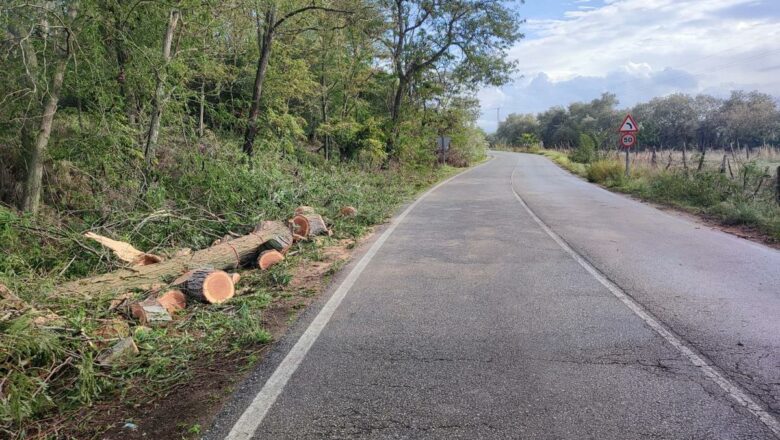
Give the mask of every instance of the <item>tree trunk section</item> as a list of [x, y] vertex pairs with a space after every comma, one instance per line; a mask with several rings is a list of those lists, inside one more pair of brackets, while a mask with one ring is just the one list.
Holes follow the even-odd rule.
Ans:
[[166, 326], [173, 320], [168, 310], [154, 298], [150, 298], [141, 302], [133, 304], [130, 307], [131, 313], [138, 321], [140, 325], [155, 327]]
[[279, 263], [284, 260], [284, 256], [279, 252], [275, 250], [267, 250], [262, 252], [258, 258], [257, 262], [257, 266], [262, 270], [267, 270], [274, 265]]
[[[42, 188], [43, 166], [53, 123], [59, 100], [59, 95], [62, 89], [65, 74], [71, 51], [70, 31], [66, 29], [64, 35], [65, 51], [59, 57], [55, 65], [51, 86], [49, 88], [49, 95], [44, 106], [41, 120], [35, 142], [30, 153], [30, 157], [27, 169], [27, 176], [24, 187], [24, 194], [20, 208], [25, 212], [38, 213]], [[78, 2], [74, 2], [68, 13], [71, 23], [76, 19]]]
[[398, 124], [400, 120], [400, 113], [406, 86], [406, 81], [402, 74], [399, 78], [399, 83], [394, 95], [394, 97], [391, 109], [391, 131], [387, 149], [388, 157], [392, 156], [396, 154], [396, 147], [398, 132]]
[[267, 71], [274, 37], [275, 7], [271, 6], [267, 12], [265, 18], [265, 29], [262, 38], [259, 39], [260, 43], [260, 53], [257, 67], [252, 100], [248, 116], [246, 129], [244, 138], [243, 151], [247, 156], [251, 157], [254, 152], [254, 140], [257, 133], [257, 120], [259, 112], [260, 102], [262, 96], [263, 86]]
[[203, 79], [201, 85], [200, 93], [199, 112], [199, 121], [198, 132], [199, 138], [203, 138], [205, 128], [204, 123], [205, 101], [205, 79]]
[[701, 149], [701, 156], [697, 167], [697, 171], [702, 171], [704, 164], [706, 152], [706, 151], [705, 147], [702, 144]]
[[172, 10], [169, 16], [169, 20], [163, 44], [163, 57], [164, 65], [160, 67], [160, 70], [157, 74], [157, 79], [155, 93], [152, 106], [152, 114], [144, 153], [147, 169], [151, 169], [159, 136], [160, 123], [160, 119], [162, 115], [162, 109], [164, 98], [164, 85], [166, 78], [166, 69], [171, 60], [171, 48], [173, 37], [179, 18], [179, 11]]
[[235, 292], [232, 277], [224, 271], [211, 269], [201, 269], [193, 272], [189, 278], [184, 284], [183, 289], [187, 296], [201, 302], [211, 304], [217, 304], [225, 302], [234, 296]]
[[186, 296], [182, 291], [178, 290], [169, 290], [158, 298], [157, 297], [157, 302], [161, 305], [171, 314], [183, 310], [186, 306]]
[[262, 234], [266, 231], [274, 231], [275, 235], [266, 242], [262, 247], [265, 248], [275, 249], [283, 254], [287, 252], [292, 245], [294, 240], [292, 232], [283, 223], [276, 221], [264, 221], [255, 227], [253, 233], [258, 233]]
[[292, 219], [293, 231], [292, 233], [303, 237], [307, 237], [319, 235], [329, 235], [329, 231], [323, 218], [317, 214], [299, 214]]
[[195, 270], [207, 267], [226, 270], [231, 269], [244, 265], [253, 265], [262, 246], [276, 239], [289, 236], [290, 232], [285, 226], [270, 228], [257, 232], [187, 255], [172, 258], [157, 264], [120, 270], [109, 273], [67, 283], [54, 291], [56, 295], [79, 295], [85, 297], [90, 297], [99, 294], [120, 294], [132, 289], [146, 289], [155, 284], [169, 280], [191, 270]]

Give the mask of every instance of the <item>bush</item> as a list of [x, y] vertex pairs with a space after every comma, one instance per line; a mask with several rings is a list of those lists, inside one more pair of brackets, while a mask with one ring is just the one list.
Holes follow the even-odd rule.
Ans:
[[652, 180], [648, 188], [648, 195], [654, 200], [697, 207], [711, 207], [727, 199], [733, 188], [733, 184], [723, 174], [708, 172], [702, 172], [689, 175], [677, 172], [671, 173], [658, 173]]
[[591, 164], [588, 168], [587, 174], [587, 178], [590, 182], [609, 184], [619, 184], [623, 181], [625, 172], [624, 167], [619, 161], [613, 160], [605, 160], [599, 160]]
[[579, 139], [578, 147], [571, 155], [571, 159], [572, 161], [585, 164], [590, 163], [596, 159], [596, 145], [594, 140], [588, 133], [581, 133]]

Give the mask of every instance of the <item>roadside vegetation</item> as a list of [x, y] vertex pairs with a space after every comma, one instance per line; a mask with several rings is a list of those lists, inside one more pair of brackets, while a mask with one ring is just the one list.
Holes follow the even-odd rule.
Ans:
[[[632, 109], [618, 110], [615, 96], [607, 94], [589, 103], [574, 103], [568, 109], [555, 108], [539, 115], [511, 115], [501, 125], [492, 141], [495, 148], [543, 154], [564, 168], [594, 183], [650, 201], [682, 209], [705, 217], [723, 225], [745, 228], [774, 244], [780, 243], [780, 200], [778, 174], [780, 167], [780, 112], [774, 98], [760, 93], [733, 92], [730, 98], [723, 100], [708, 96], [673, 95], [637, 105]], [[624, 153], [617, 148], [618, 140], [616, 130], [626, 112], [631, 112], [640, 123], [639, 145], [630, 152], [631, 174], [626, 177]]]
[[[277, 304], [285, 303], [297, 311], [317, 290], [294, 282], [297, 268], [308, 263], [328, 260], [328, 248], [348, 248], [411, 197], [438, 180], [483, 159], [488, 142], [476, 125], [478, 104], [472, 93], [482, 84], [503, 85], [515, 67], [503, 55], [519, 37], [517, 17], [503, 3], [473, 0], [428, 4], [364, 0], [302, 1], [60, 2], [12, 0], [0, 9], [0, 256], [0, 438], [53, 438], [95, 436], [124, 424], [123, 411], [152, 403], [196, 376], [195, 364], [207, 369], [221, 359], [235, 359], [248, 369], [275, 334], [264, 315]], [[287, 220], [298, 205], [312, 206], [332, 223], [333, 237], [296, 244], [284, 263], [267, 271], [242, 274], [241, 295], [224, 304], [187, 308], [167, 327], [140, 326], [111, 306], [119, 294], [141, 299], [149, 292], [105, 292], [94, 297], [61, 296], [55, 292], [65, 282], [115, 270], [124, 264], [83, 234], [92, 231], [167, 258], [185, 249], [202, 249], [228, 234], [246, 234], [262, 220]], [[121, 335], [131, 335], [141, 353], [108, 369], [94, 359]], [[436, 152], [436, 136], [452, 138], [448, 153]], [[358, 209], [354, 218], [338, 214], [347, 204]], [[181, 435], [196, 435], [201, 428], [182, 426]], [[343, 261], [333, 261], [319, 275], [326, 276]]]

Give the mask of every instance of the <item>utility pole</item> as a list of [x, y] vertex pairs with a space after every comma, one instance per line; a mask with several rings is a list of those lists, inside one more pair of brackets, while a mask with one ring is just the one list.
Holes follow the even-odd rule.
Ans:
[[497, 121], [497, 130], [500, 125], [500, 111], [501, 107], [497, 107], [496, 109]]

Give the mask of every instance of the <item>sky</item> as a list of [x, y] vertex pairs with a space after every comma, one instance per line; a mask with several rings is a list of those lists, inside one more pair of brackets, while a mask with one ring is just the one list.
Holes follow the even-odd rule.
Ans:
[[679, 92], [692, 94], [706, 93], [726, 98], [732, 89], [757, 90], [780, 97], [780, 0], [526, 0], [525, 4], [515, 3], [518, 13], [527, 20], [521, 27], [526, 37], [510, 49], [510, 58], [519, 62], [519, 68], [513, 82], [500, 88], [486, 87], [477, 92], [483, 111], [478, 124], [489, 133], [496, 130], [498, 116], [502, 121], [509, 113], [537, 113], [557, 105], [564, 106], [577, 101], [590, 101], [605, 92], [616, 93], [622, 108], [657, 97]]

